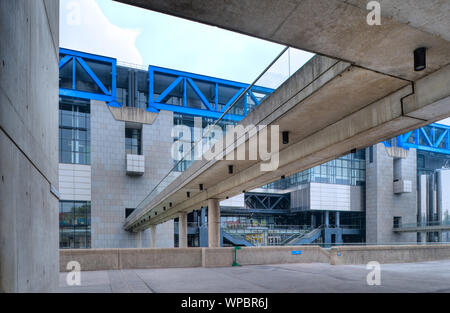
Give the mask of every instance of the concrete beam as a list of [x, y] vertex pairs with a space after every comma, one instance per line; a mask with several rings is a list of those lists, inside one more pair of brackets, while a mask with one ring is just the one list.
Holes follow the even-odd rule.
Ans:
[[[213, 0], [118, 0], [121, 2], [215, 26], [327, 56], [346, 61], [359, 66], [379, 72], [413, 81], [425, 76], [450, 63], [450, 36], [448, 30], [450, 26], [450, 3], [446, 0], [430, 0], [425, 2], [421, 0], [381, 0], [381, 25], [371, 26], [367, 24], [367, 16], [370, 11], [366, 8], [368, 0], [253, 0], [245, 1], [233, 0], [229, 1]], [[428, 48], [428, 68], [422, 72], [413, 72], [413, 50], [421, 45]]]
[[156, 248], [156, 225], [152, 225], [150, 228], [150, 248]]

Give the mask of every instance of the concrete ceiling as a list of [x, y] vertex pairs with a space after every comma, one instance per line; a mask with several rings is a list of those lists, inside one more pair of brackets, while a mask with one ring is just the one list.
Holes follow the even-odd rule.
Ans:
[[[450, 63], [450, 0], [381, 0], [382, 21], [380, 26], [369, 26], [366, 21], [369, 12], [366, 8], [366, 0], [231, 0], [118, 0], [121, 2], [164, 13], [212, 25], [342, 60], [372, 70], [404, 79], [414, 80], [427, 75]], [[428, 66], [426, 70], [421, 72], [413, 72], [413, 49], [422, 46], [427, 47]]]

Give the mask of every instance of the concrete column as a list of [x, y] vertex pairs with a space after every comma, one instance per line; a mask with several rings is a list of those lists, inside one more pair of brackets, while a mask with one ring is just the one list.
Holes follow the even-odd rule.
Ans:
[[156, 248], [156, 225], [152, 225], [150, 228], [150, 248]]
[[220, 247], [220, 204], [218, 199], [208, 199], [208, 247], [213, 248]]
[[183, 212], [181, 212], [179, 216], [179, 248], [187, 248], [187, 213]]
[[138, 234], [137, 243], [137, 248], [142, 248], [142, 232], [141, 230]]
[[315, 226], [315, 218], [314, 214], [311, 213], [311, 227], [314, 228]]
[[203, 226], [205, 225], [206, 215], [206, 209], [203, 207], [202, 206], [201, 213], [201, 221], [200, 225]]
[[329, 225], [329, 211], [325, 211], [324, 214], [324, 221], [325, 227], [328, 227]]
[[336, 219], [335, 217], [336, 221], [336, 227], [339, 228], [340, 226], [340, 212], [338, 211], [336, 211]]

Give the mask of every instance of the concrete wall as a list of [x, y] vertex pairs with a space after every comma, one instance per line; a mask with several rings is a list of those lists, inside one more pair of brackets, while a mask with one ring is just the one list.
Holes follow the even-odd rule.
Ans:
[[398, 160], [400, 169], [396, 172], [401, 173], [403, 179], [410, 180], [413, 186], [412, 193], [394, 194], [393, 179], [394, 181], [394, 158], [388, 154], [384, 144], [378, 144], [373, 147], [373, 163], [370, 162], [370, 149], [366, 149], [366, 242], [371, 243], [384, 244], [400, 242], [408, 242], [413, 243], [417, 241], [417, 237], [415, 233], [396, 233], [392, 232], [394, 215], [402, 218], [402, 223], [412, 223], [416, 222], [417, 206], [417, 172], [416, 149], [409, 149], [406, 158]]
[[58, 94], [59, 0], [40, 0], [32, 1], [20, 0], [18, 1], [0, 1], [0, 242], [0, 292], [40, 292], [57, 291], [58, 282], [58, 199], [51, 192], [51, 186], [58, 189]]
[[[416, 245], [394, 246], [359, 246], [337, 247], [326, 250], [316, 246], [249, 247], [245, 247], [237, 251], [237, 262], [241, 265], [281, 264], [290, 263], [329, 263], [333, 265], [352, 264], [366, 264], [371, 261], [376, 261], [380, 263], [396, 263], [417, 262], [450, 259], [450, 244], [445, 245], [432, 245], [424, 246]], [[234, 258], [234, 248], [173, 248], [171, 249], [86, 249], [60, 250], [60, 271], [65, 273], [68, 262], [77, 260], [80, 264], [82, 271], [130, 269], [189, 267], [221, 267], [232, 266]], [[301, 251], [301, 254], [292, 254], [292, 251]]]
[[[282, 264], [285, 263], [329, 263], [329, 257], [327, 251], [317, 246], [281, 246], [279, 247], [242, 247], [242, 249], [237, 251], [237, 262], [242, 265]], [[234, 248], [204, 248], [203, 262], [202, 265], [206, 267], [231, 266], [234, 258]], [[301, 251], [301, 254], [292, 254], [292, 251]]]
[[381, 264], [385, 263], [398, 263], [417, 262], [450, 259], [450, 245], [429, 245], [425, 246], [417, 245], [391, 246], [352, 247], [339, 247], [331, 248], [330, 253], [330, 261], [332, 265], [349, 264], [366, 264], [371, 261], [376, 261]]
[[[76, 249], [70, 250], [68, 249], [60, 250], [60, 272], [67, 271], [66, 267], [69, 262], [74, 260], [80, 263], [82, 271], [107, 270], [149, 268], [194, 267], [216, 267], [231, 266], [234, 258], [234, 248], [174, 248], [170, 249]], [[328, 252], [317, 246], [309, 246], [305, 247], [244, 247], [237, 252], [237, 260], [239, 264], [244, 265], [270, 264], [285, 263], [310, 263], [314, 262], [329, 263], [329, 257]], [[302, 254], [296, 255], [292, 254], [293, 249], [294, 251], [302, 250]]]
[[[125, 122], [116, 120], [105, 102], [91, 101], [91, 160], [92, 174], [91, 178], [92, 190], [91, 211], [92, 235], [92, 248], [127, 248], [150, 247], [149, 229], [142, 233], [131, 233], [123, 230], [123, 225], [125, 221], [125, 208], [135, 208], [149, 194], [154, 187], [168, 172], [173, 166], [170, 149], [173, 142], [171, 135], [171, 128], [173, 124], [173, 112], [161, 111], [151, 125], [147, 124], [142, 124], [142, 145], [145, 158], [145, 172], [143, 176], [130, 176], [126, 174], [125, 131]], [[173, 220], [157, 227], [156, 247], [173, 247]]]

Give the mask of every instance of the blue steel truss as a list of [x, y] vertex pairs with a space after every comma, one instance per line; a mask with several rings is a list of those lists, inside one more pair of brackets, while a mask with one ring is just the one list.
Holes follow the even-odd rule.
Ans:
[[[219, 118], [230, 106], [240, 96], [245, 92], [249, 85], [242, 83], [201, 75], [153, 66], [149, 66], [149, 101], [148, 110], [156, 112], [160, 110], [167, 110], [184, 114], [214, 118]], [[229, 113], [223, 117], [228, 120], [239, 121], [250, 111], [248, 103], [249, 97], [256, 107], [263, 100], [254, 95], [255, 93], [266, 96], [273, 93], [273, 89], [257, 86], [252, 86], [243, 97], [243, 115], [231, 114]], [[174, 80], [163, 90], [159, 94], [155, 94], [155, 73], [170, 76]], [[177, 87], [181, 87], [182, 92], [182, 105], [176, 105], [165, 103], [164, 102]], [[191, 88], [205, 109], [196, 108], [190, 106], [187, 96], [187, 88]], [[219, 97], [224, 87], [234, 88], [235, 92], [226, 102], [219, 107]], [[211, 97], [214, 101], [209, 101], [203, 92], [201, 91], [196, 82], [209, 84], [215, 88]]]
[[[60, 71], [72, 61], [72, 88], [59, 88], [59, 93], [61, 96], [65, 96], [86, 99], [98, 100], [107, 102], [111, 106], [120, 107], [121, 105], [117, 103], [116, 84], [116, 69], [117, 63], [116, 59], [81, 52], [77, 51], [60, 48], [60, 54], [61, 58], [59, 62], [59, 67]], [[76, 66], [78, 63], [101, 91], [98, 93], [89, 92], [77, 89], [76, 78]], [[107, 85], [99, 79], [97, 75], [86, 62], [95, 62], [105, 64], [111, 67], [111, 85], [109, 90], [105, 85]]]
[[393, 145], [406, 149], [413, 148], [420, 150], [446, 154], [450, 154], [450, 126], [434, 123], [429, 125], [404, 134], [387, 141], [383, 142], [385, 146], [390, 147]]

